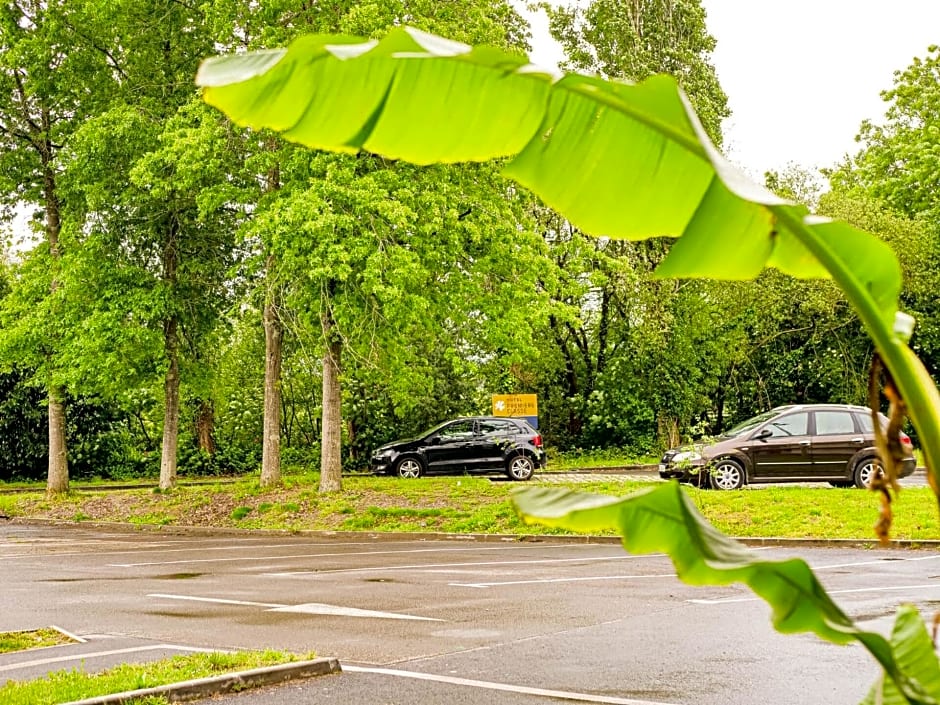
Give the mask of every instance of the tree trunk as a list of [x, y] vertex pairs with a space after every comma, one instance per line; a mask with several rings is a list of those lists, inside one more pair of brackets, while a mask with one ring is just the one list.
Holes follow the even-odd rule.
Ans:
[[342, 434], [341, 401], [341, 361], [342, 344], [336, 333], [334, 321], [327, 300], [324, 304], [321, 315], [321, 321], [325, 342], [325, 353], [323, 359], [321, 459], [321, 472], [319, 489], [320, 493], [341, 491], [341, 438]]
[[[180, 402], [179, 341], [178, 318], [171, 312], [164, 321], [164, 351], [168, 365], [165, 377], [164, 394], [164, 414], [160, 477], [159, 486], [161, 490], [169, 490], [175, 486], [177, 477], [177, 461]], [[174, 219], [169, 224], [162, 260], [162, 278], [173, 297], [177, 283], [178, 253], [177, 246], [178, 224]]]
[[[69, 488], [69, 474], [67, 456], [65, 399], [65, 389], [57, 385], [48, 386], [48, 454], [47, 493], [54, 494], [67, 492]], [[45, 233], [53, 266], [57, 270], [60, 257], [59, 237], [61, 230], [61, 217], [53, 164], [53, 145], [46, 139], [42, 142], [40, 151], [43, 168], [45, 212]], [[60, 285], [57, 277], [53, 276], [50, 287], [50, 295], [53, 299]], [[47, 111], [42, 112], [42, 123], [45, 130], [44, 134], [48, 135], [49, 117]], [[54, 362], [50, 359], [48, 365], [53, 366]]]
[[171, 317], [165, 324], [165, 352], [168, 359], [168, 368], [165, 376], [164, 395], [165, 403], [159, 486], [161, 490], [169, 490], [176, 486], [179, 415], [180, 406], [179, 395], [180, 384], [177, 336], [177, 320]]
[[196, 432], [198, 445], [200, 450], [210, 455], [214, 455], [217, 448], [214, 436], [214, 404], [212, 400], [201, 399], [198, 402], [196, 421]]
[[266, 264], [269, 280], [263, 315], [263, 320], [265, 335], [265, 367], [262, 465], [260, 483], [263, 488], [281, 484], [280, 447], [281, 373], [283, 335], [283, 326], [278, 313], [276, 295], [273, 282], [273, 256], [269, 256]]
[[69, 477], [67, 461], [65, 427], [65, 406], [62, 400], [63, 389], [56, 386], [50, 386], [48, 396], [49, 446], [49, 456], [47, 486], [47, 493], [52, 494], [68, 492], [69, 487]]
[[674, 417], [661, 414], [657, 418], [658, 433], [661, 444], [665, 445], [665, 448], [676, 448], [680, 443], [680, 438], [678, 420]]

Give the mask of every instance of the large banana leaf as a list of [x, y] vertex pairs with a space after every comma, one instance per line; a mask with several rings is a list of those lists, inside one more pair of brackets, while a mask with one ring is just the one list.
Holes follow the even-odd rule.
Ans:
[[[657, 273], [665, 277], [752, 278], [768, 265], [800, 277], [832, 276], [856, 309], [899, 388], [921, 437], [934, 486], [940, 488], [940, 396], [928, 373], [906, 345], [912, 322], [898, 311], [900, 271], [896, 257], [883, 242], [844, 223], [818, 218], [745, 179], [713, 148], [675, 81], [660, 75], [635, 86], [578, 75], [557, 76], [528, 65], [523, 59], [497, 50], [471, 47], [401, 27], [379, 42], [339, 36], [304, 37], [285, 49], [208, 59], [196, 77], [206, 100], [241, 125], [277, 130], [287, 138], [315, 148], [349, 152], [364, 150], [421, 164], [506, 158], [505, 174], [525, 185], [587, 233], [619, 238], [678, 237]], [[649, 493], [639, 504], [618, 504], [619, 500], [545, 494], [518, 498], [526, 515], [565, 526], [567, 511], [581, 527], [629, 525], [628, 549], [669, 551], [686, 580], [721, 584], [741, 579], [772, 604], [777, 627], [786, 631], [807, 630], [834, 641], [858, 640], [873, 654], [902, 693], [913, 702], [936, 702], [908, 676], [884, 637], [857, 629], [829, 598], [802, 561], [768, 564], [748, 556], [743, 548], [702, 522], [678, 488]]]
[[[910, 605], [905, 605], [900, 608], [891, 636], [891, 643], [894, 648], [896, 657], [902, 669], [917, 679], [935, 699], [940, 699], [940, 666], [935, 655], [934, 645], [916, 608]], [[900, 705], [909, 701], [899, 690], [893, 680], [881, 678], [871, 690], [861, 705]]]
[[940, 696], [940, 666], [917, 610], [902, 610], [895, 631], [897, 652], [881, 634], [862, 630], [833, 602], [804, 560], [767, 561], [741, 544], [717, 531], [700, 513], [678, 483], [672, 482], [622, 498], [576, 492], [561, 488], [523, 488], [512, 493], [517, 509], [524, 520], [580, 532], [619, 531], [626, 550], [634, 554], [665, 553], [670, 556], [682, 581], [696, 585], [724, 585], [742, 581], [771, 605], [774, 628], [784, 633], [810, 632], [835, 643], [860, 642], [877, 660], [891, 680], [883, 680], [872, 690], [895, 698], [895, 702], [935, 703]]
[[[401, 26], [377, 42], [342, 36], [309, 36], [296, 40], [289, 48], [211, 58], [203, 63], [197, 77], [206, 101], [224, 111], [239, 125], [277, 130], [287, 138], [315, 148], [349, 152], [364, 150], [421, 164], [509, 157], [504, 173], [531, 189], [585, 232], [618, 238], [679, 237], [657, 272], [662, 276], [731, 279], [752, 278], [768, 265], [799, 277], [833, 276], [859, 314], [900, 389], [921, 439], [940, 439], [940, 394], [907, 344], [911, 321], [896, 310], [901, 281], [898, 261], [886, 243], [845, 223], [818, 218], [749, 181], [726, 161], [710, 143], [692, 109], [672, 78], [658, 75], [636, 86], [574, 74], [560, 77], [533, 67], [520, 57], [489, 48], [474, 48]], [[940, 488], [940, 442], [925, 446], [928, 467]]]

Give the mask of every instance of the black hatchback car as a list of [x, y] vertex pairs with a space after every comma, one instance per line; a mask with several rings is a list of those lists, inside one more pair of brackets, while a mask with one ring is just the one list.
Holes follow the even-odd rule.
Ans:
[[[659, 466], [659, 474], [663, 479], [674, 478], [701, 486], [724, 490], [737, 489], [748, 483], [805, 482], [826, 481], [837, 487], [867, 487], [880, 468], [875, 442], [871, 413], [867, 407], [832, 404], [780, 406], [748, 420], [709, 442], [667, 450]], [[916, 463], [910, 438], [902, 432], [899, 439], [905, 454], [899, 475], [904, 478], [914, 472]], [[881, 415], [882, 427], [886, 428], [889, 420]]]
[[426, 474], [505, 473], [512, 480], [529, 480], [537, 468], [545, 468], [546, 454], [542, 447], [541, 435], [525, 421], [513, 418], [480, 416], [456, 419], [445, 422], [411, 440], [399, 441], [383, 445], [373, 453], [371, 465], [374, 474], [394, 474], [403, 478], [416, 478]]

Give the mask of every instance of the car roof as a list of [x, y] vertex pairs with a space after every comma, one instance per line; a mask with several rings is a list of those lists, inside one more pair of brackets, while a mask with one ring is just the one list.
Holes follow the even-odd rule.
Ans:
[[869, 407], [857, 405], [834, 403], [815, 403], [813, 404], [797, 404], [774, 407], [772, 411], [783, 413], [784, 412], [802, 410], [847, 410], [868, 413], [871, 411]]

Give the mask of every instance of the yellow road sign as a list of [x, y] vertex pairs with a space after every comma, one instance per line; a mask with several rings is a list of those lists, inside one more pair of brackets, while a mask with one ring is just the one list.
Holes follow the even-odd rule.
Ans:
[[518, 394], [514, 395], [492, 395], [493, 416], [498, 416], [521, 417], [534, 417], [538, 415], [537, 394]]

